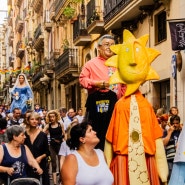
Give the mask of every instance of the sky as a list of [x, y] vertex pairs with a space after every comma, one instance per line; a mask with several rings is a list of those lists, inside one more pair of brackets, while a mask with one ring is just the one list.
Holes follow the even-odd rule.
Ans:
[[0, 0], [0, 24], [2, 24], [5, 17], [7, 17], [7, 13], [3, 11], [6, 10], [7, 12], [7, 0]]

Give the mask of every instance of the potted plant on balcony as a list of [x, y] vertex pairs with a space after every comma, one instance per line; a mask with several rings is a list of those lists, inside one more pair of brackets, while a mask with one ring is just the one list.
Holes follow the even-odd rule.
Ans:
[[93, 13], [92, 17], [91, 18], [91, 23], [95, 21], [96, 20], [100, 20], [100, 16], [98, 12], [96, 11], [98, 10], [94, 10]]
[[61, 47], [64, 49], [62, 50], [67, 50], [69, 47], [69, 41], [66, 39], [64, 39]]
[[76, 5], [79, 3], [84, 3], [84, 0], [70, 0], [68, 5], [64, 8], [63, 15], [68, 19], [72, 19], [75, 14], [76, 10]]
[[37, 62], [35, 62], [31, 68], [30, 73], [34, 75], [35, 74], [38, 72], [39, 72], [40, 66], [41, 65]]
[[71, 19], [74, 15], [76, 10], [74, 9], [76, 8], [74, 8], [69, 5], [65, 7], [63, 13], [63, 14], [67, 19]]

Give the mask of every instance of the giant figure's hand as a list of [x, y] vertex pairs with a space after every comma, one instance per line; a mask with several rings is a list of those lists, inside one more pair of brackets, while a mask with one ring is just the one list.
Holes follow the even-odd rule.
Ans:
[[165, 151], [163, 143], [162, 138], [158, 138], [160, 139], [156, 139], [156, 152], [155, 156], [157, 168], [158, 173], [160, 178], [163, 183], [167, 185], [168, 171], [168, 167]]
[[105, 141], [104, 153], [107, 161], [107, 163], [110, 168], [110, 164], [112, 160], [113, 156], [113, 152], [111, 143], [106, 140]]

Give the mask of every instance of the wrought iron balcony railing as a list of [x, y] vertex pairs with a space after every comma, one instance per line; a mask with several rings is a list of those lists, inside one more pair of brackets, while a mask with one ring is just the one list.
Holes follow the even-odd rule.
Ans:
[[42, 34], [41, 25], [40, 23], [37, 28], [35, 30], [34, 35], [34, 39], [38, 39], [38, 37]]
[[103, 14], [100, 10], [100, 7], [98, 6], [96, 6], [97, 1], [93, 0], [90, 0], [87, 5], [87, 15], [86, 20], [87, 18], [87, 30], [89, 34], [100, 34], [104, 29], [104, 25]]
[[73, 41], [75, 46], [83, 46], [88, 44], [88, 42], [89, 44], [91, 40], [91, 36], [88, 33], [87, 29], [86, 28], [84, 16], [83, 18], [82, 15], [79, 15], [77, 20], [74, 22], [73, 27]]
[[43, 73], [44, 72], [40, 71], [38, 72], [32, 76], [32, 83], [37, 83], [35, 82], [39, 81], [39, 79], [43, 77]]
[[63, 7], [66, 0], [55, 0], [55, 15], [57, 15], [62, 7]]
[[52, 22], [50, 18], [50, 13], [52, 13], [48, 10], [45, 10], [44, 17], [44, 29], [48, 31], [49, 33], [51, 31], [52, 27]]
[[63, 54], [56, 60], [55, 65], [55, 74], [58, 80], [59, 79], [63, 84], [67, 83], [77, 77], [78, 77], [78, 58], [77, 51], [79, 50], [70, 48], [66, 50], [65, 50]]
[[104, 20], [106, 24], [109, 21], [125, 7], [131, 2], [133, 1], [131, 0], [113, 0], [115, 1], [104, 0]]
[[20, 33], [21, 33], [23, 29], [24, 22], [23, 21], [20, 17], [21, 16], [17, 16], [16, 21], [15, 19], [16, 31]]
[[41, 8], [43, 5], [43, 0], [32, 0], [31, 6], [32, 5], [35, 12], [38, 13], [41, 9]]
[[16, 45], [16, 56], [22, 59], [24, 55], [24, 53], [25, 47], [23, 42], [22, 41], [18, 41]]

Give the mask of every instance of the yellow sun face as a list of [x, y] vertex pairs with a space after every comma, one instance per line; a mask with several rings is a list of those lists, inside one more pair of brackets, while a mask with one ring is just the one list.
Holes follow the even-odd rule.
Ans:
[[145, 47], [148, 40], [148, 35], [145, 35], [137, 39], [132, 35], [132, 33], [127, 30], [124, 30], [123, 35], [124, 40], [123, 44], [114, 45], [110, 47], [111, 49], [116, 55], [115, 55], [107, 60], [105, 64], [108, 66], [116, 67], [117, 71], [111, 76], [109, 83], [111, 84], [120, 83], [127, 84], [127, 89], [125, 93], [125, 96], [131, 95], [133, 93], [138, 89], [141, 84], [148, 80], [156, 79], [160, 79], [156, 72], [152, 69], [150, 65], [155, 58], [161, 53], [157, 51], [157, 50]]

